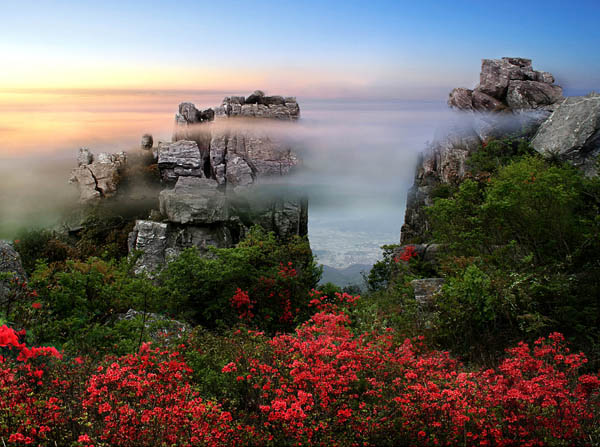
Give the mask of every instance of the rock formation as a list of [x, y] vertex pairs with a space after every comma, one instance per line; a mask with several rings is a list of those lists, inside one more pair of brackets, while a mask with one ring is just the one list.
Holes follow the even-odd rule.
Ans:
[[593, 93], [582, 97], [570, 97], [561, 103], [547, 120], [543, 123], [532, 141], [534, 149], [545, 156], [558, 158], [572, 163], [583, 170], [588, 175], [598, 175], [597, 163], [600, 152], [600, 94]]
[[175, 118], [176, 127], [172, 142], [158, 142], [156, 157], [161, 179], [166, 187], [159, 195], [161, 221], [138, 220], [129, 239], [130, 252], [140, 252], [136, 270], [151, 272], [159, 268], [186, 248], [195, 246], [202, 251], [210, 247], [229, 247], [238, 242], [252, 225], [258, 224], [284, 238], [307, 234], [307, 201], [299, 197], [259, 197], [254, 188], [261, 178], [287, 175], [301, 161], [290, 147], [270, 135], [260, 124], [259, 119], [297, 120], [300, 110], [295, 98], [285, 98], [278, 96], [267, 96], [258, 90], [247, 98], [234, 96], [225, 98], [219, 108], [200, 111], [191, 103], [181, 103]]
[[216, 108], [215, 113], [216, 117], [250, 117], [267, 118], [285, 120], [295, 120], [299, 118], [300, 114], [300, 109], [295, 97], [269, 96], [265, 96], [264, 92], [257, 90], [246, 98], [239, 96], [233, 96], [224, 98], [221, 106]]
[[80, 148], [77, 158], [78, 167], [73, 170], [69, 182], [77, 184], [80, 195], [80, 201], [84, 203], [103, 198], [110, 197], [116, 194], [120, 178], [120, 171], [126, 162], [126, 156], [124, 152], [113, 154], [101, 153], [95, 157], [88, 148]]
[[433, 203], [432, 193], [440, 184], [458, 184], [469, 172], [467, 161], [470, 155], [489, 139], [517, 133], [526, 136], [533, 136], [539, 127], [558, 106], [563, 100], [561, 87], [553, 84], [555, 78], [549, 73], [532, 70], [531, 59], [513, 58], [503, 58], [499, 60], [483, 59], [480, 77], [480, 84], [474, 89], [456, 88], [450, 94], [448, 104], [453, 108], [463, 112], [452, 127], [437, 135], [421, 156], [417, 166], [414, 184], [409, 191], [404, 223], [401, 232], [401, 244], [426, 242], [429, 226], [424, 209]]
[[554, 84], [554, 78], [550, 73], [533, 70], [531, 59], [505, 57], [499, 60], [489, 59], [483, 59], [480, 77], [480, 84], [474, 89], [456, 88], [450, 93], [448, 103], [452, 107], [462, 110], [474, 110], [484, 112], [496, 112], [509, 108], [513, 110], [547, 108], [558, 102], [562, 99], [562, 88]]
[[20, 256], [10, 243], [0, 240], [0, 275], [4, 276], [0, 278], [0, 306], [3, 304], [10, 289], [11, 279], [15, 278], [21, 281], [26, 280], [26, 275], [22, 265]]

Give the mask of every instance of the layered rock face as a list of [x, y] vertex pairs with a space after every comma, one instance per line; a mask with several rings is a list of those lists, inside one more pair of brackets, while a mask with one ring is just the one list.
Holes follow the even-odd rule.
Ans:
[[474, 89], [456, 88], [450, 93], [448, 103], [452, 107], [462, 110], [473, 110], [485, 112], [495, 112], [509, 108], [515, 110], [545, 108], [554, 104], [562, 99], [562, 88], [554, 84], [554, 78], [550, 73], [533, 70], [531, 59], [505, 57], [499, 60], [489, 59], [483, 59], [480, 77], [480, 84]]
[[441, 184], [457, 184], [469, 175], [468, 160], [471, 154], [480, 148], [482, 144], [491, 138], [496, 138], [511, 134], [520, 134], [524, 136], [533, 136], [538, 129], [563, 100], [561, 87], [554, 85], [554, 77], [549, 73], [532, 70], [531, 59], [513, 58], [504, 58], [497, 60], [483, 59], [480, 77], [480, 84], [474, 89], [456, 88], [450, 94], [448, 105], [463, 112], [452, 127], [435, 136], [434, 140], [421, 155], [416, 170], [414, 183], [408, 193], [405, 217], [401, 232], [401, 244], [426, 242], [430, 227], [425, 214], [425, 208], [433, 203], [432, 192]]
[[215, 109], [215, 113], [217, 117], [253, 117], [286, 120], [295, 120], [299, 118], [300, 114], [300, 109], [295, 97], [267, 96], [262, 91], [258, 90], [246, 98], [242, 96], [237, 96], [225, 97], [221, 105]]

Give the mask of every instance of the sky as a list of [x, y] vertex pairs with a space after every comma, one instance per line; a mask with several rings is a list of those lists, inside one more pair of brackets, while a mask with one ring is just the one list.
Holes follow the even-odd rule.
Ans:
[[32, 2], [0, 0], [0, 90], [29, 89], [191, 89], [207, 91], [249, 91], [266, 86], [273, 91], [294, 91], [298, 96], [332, 98], [342, 97], [365, 98], [438, 99], [454, 86], [474, 87], [482, 59], [509, 56], [534, 58], [534, 68], [552, 72], [567, 90], [577, 93], [600, 88], [600, 1], [484, 1], [480, 0], [362, 1], [185, 1], [53, 1], [39, 0]]

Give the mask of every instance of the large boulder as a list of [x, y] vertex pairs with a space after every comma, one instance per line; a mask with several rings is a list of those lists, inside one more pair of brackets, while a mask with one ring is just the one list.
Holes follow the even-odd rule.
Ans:
[[495, 112], [507, 110], [533, 109], [550, 106], [562, 100], [562, 88], [554, 84], [554, 78], [550, 73], [533, 70], [531, 59], [505, 57], [501, 59], [483, 59], [480, 77], [480, 84], [473, 90], [462, 88], [455, 88], [449, 95], [448, 103], [451, 107], [462, 110], [485, 112]]
[[211, 224], [228, 221], [229, 216], [228, 205], [226, 195], [221, 191], [217, 189], [218, 185], [215, 180], [203, 178], [181, 176], [178, 180], [174, 188], [161, 191], [159, 197], [161, 213], [171, 222], [182, 224]]
[[204, 178], [204, 160], [196, 141], [180, 140], [172, 143], [168, 143], [160, 142], [158, 146], [158, 165], [163, 181], [170, 183], [175, 183], [179, 177], [184, 177], [186, 176]]
[[69, 182], [77, 184], [80, 195], [80, 201], [83, 203], [94, 201], [98, 199], [114, 196], [117, 192], [120, 179], [120, 173], [126, 162], [126, 156], [124, 152], [115, 154], [101, 153], [95, 156], [86, 148], [80, 148], [77, 158], [78, 167], [73, 170], [70, 177]]
[[587, 175], [597, 175], [596, 163], [600, 154], [600, 94], [592, 93], [582, 97], [570, 97], [564, 100], [540, 127], [532, 142], [534, 149], [541, 154], [548, 157], [555, 157], [570, 162], [584, 170]]
[[143, 321], [146, 334], [152, 341], [161, 342], [168, 342], [174, 338], [177, 339], [182, 338], [191, 328], [188, 324], [178, 320], [172, 319], [160, 314], [154, 313], [143, 312], [133, 309], [129, 309], [126, 313], [118, 316], [116, 320], [137, 321]]
[[541, 82], [526, 80], [528, 81], [511, 81], [507, 92], [506, 101], [509, 107], [513, 109], [536, 109], [543, 106], [549, 106], [563, 99], [562, 94], [562, 87]]
[[411, 281], [410, 284], [414, 292], [415, 299], [420, 306], [431, 306], [435, 304], [435, 297], [441, 290], [445, 281], [443, 278], [427, 278], [423, 279], [416, 279]]
[[163, 268], [166, 264], [177, 257], [184, 249], [194, 247], [205, 253], [209, 246], [218, 247], [232, 247], [233, 241], [229, 230], [225, 225], [210, 226], [180, 225], [167, 222], [158, 222], [146, 220], [137, 220], [133, 230], [129, 235], [129, 252], [133, 254], [137, 252], [139, 256], [136, 260], [135, 273], [145, 272], [151, 275]]

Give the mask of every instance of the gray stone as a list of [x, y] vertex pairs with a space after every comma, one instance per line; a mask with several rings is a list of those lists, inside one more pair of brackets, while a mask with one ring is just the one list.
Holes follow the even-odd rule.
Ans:
[[200, 122], [200, 111], [196, 108], [194, 104], [188, 102], [184, 102], [179, 105], [179, 115], [183, 120], [187, 124], [194, 124]]
[[145, 150], [151, 150], [153, 146], [153, 139], [152, 135], [148, 134], [144, 134], [142, 137], [141, 142], [141, 148]]
[[472, 110], [473, 108], [472, 96], [473, 92], [472, 90], [464, 88], [454, 88], [449, 95], [448, 104], [450, 107], [455, 108], [461, 110]]
[[[94, 157], [87, 148], [82, 151], [81, 148], [78, 155], [78, 164], [80, 165], [71, 172], [70, 183], [76, 183], [78, 187], [80, 195], [80, 202], [85, 203], [95, 201], [99, 199], [114, 196], [117, 192], [120, 179], [120, 172], [126, 162], [126, 156], [124, 152], [115, 154], [101, 153]], [[81, 163], [86, 160], [94, 160], [89, 163]]]
[[118, 315], [116, 320], [124, 320], [128, 321], [137, 320], [143, 321], [147, 337], [153, 341], [163, 342], [168, 341], [174, 338], [177, 339], [181, 338], [192, 329], [188, 324], [178, 320], [172, 319], [160, 314], [137, 311], [138, 310], [130, 309], [125, 314]]
[[508, 106], [514, 109], [534, 109], [553, 104], [563, 99], [562, 90], [560, 86], [534, 81], [511, 81], [508, 88], [506, 99]]
[[79, 151], [77, 156], [77, 160], [78, 166], [88, 165], [92, 163], [94, 159], [93, 155], [90, 150], [89, 148], [81, 147], [83, 148], [79, 148]]
[[26, 280], [26, 274], [23, 268], [20, 255], [9, 242], [0, 240], [0, 275], [2, 275], [0, 278], [0, 306], [4, 304], [6, 299], [12, 288], [11, 282], [15, 279], [21, 281]]
[[203, 177], [203, 167], [204, 161], [199, 150], [198, 145], [195, 141], [180, 140], [172, 143], [166, 143], [160, 142], [158, 146], [158, 166], [163, 180], [169, 183], [174, 183], [181, 176]]
[[231, 187], [246, 187], [252, 184], [254, 181], [253, 171], [244, 159], [235, 153], [233, 154], [227, 154], [227, 168], [226, 175], [227, 185]]
[[540, 127], [532, 142], [534, 149], [541, 154], [548, 157], [556, 157], [570, 162], [584, 170], [587, 175], [597, 175], [596, 162], [600, 153], [600, 94], [593, 93], [586, 96], [566, 98]]
[[520, 58], [508, 58], [506, 57], [499, 60], [493, 59], [483, 59], [480, 77], [480, 83], [477, 89], [482, 92], [497, 99], [501, 99], [505, 97], [511, 80], [521, 80], [525, 79], [525, 71], [531, 71], [531, 60]]
[[137, 220], [133, 230], [129, 235], [129, 250], [131, 254], [138, 252], [135, 270], [137, 274], [144, 272], [152, 276], [169, 262], [179, 256], [183, 250], [193, 247], [198, 248], [203, 254], [210, 246], [217, 247], [232, 247], [233, 241], [229, 230], [225, 225], [211, 226], [180, 225], [166, 222], [157, 222], [145, 220]]
[[133, 230], [128, 236], [129, 253], [139, 252], [140, 257], [136, 261], [136, 265], [135, 272], [138, 274], [144, 272], [150, 274], [166, 264], [165, 252], [167, 247], [167, 236], [168, 224], [158, 222], [143, 220], [137, 220]]
[[227, 200], [225, 194], [217, 189], [218, 184], [215, 180], [192, 177], [180, 177], [174, 188], [161, 191], [159, 198], [161, 212], [171, 222], [182, 224], [211, 224], [228, 221], [229, 217]]
[[472, 92], [472, 101], [473, 109], [478, 111], [485, 112], [494, 112], [503, 110], [505, 107], [503, 103], [499, 100], [492, 97], [480, 91], [476, 90]]
[[411, 281], [410, 284], [414, 291], [415, 300], [422, 306], [430, 306], [434, 304], [436, 295], [440, 292], [445, 281], [443, 278], [427, 278], [425, 279], [416, 279]]

